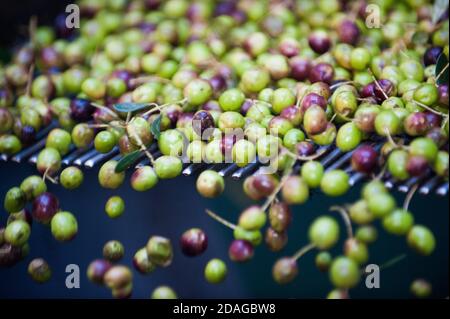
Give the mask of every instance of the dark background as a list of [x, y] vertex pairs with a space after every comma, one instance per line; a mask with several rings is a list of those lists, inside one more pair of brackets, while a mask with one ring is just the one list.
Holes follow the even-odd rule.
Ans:
[[[85, 182], [80, 189], [71, 192], [50, 184], [50, 190], [58, 196], [63, 209], [73, 212], [78, 217], [79, 233], [76, 239], [69, 243], [59, 243], [54, 240], [48, 227], [35, 223], [32, 228], [30, 256], [14, 267], [0, 270], [0, 298], [110, 298], [110, 292], [105, 288], [94, 285], [87, 280], [85, 273], [90, 261], [101, 256], [103, 244], [110, 239], [120, 240], [125, 245], [126, 253], [122, 263], [131, 266], [131, 260], [135, 251], [143, 246], [151, 235], [161, 235], [171, 238], [175, 247], [174, 263], [168, 269], [158, 269], [150, 275], [143, 276], [135, 272], [133, 298], [147, 298], [155, 287], [161, 284], [169, 284], [182, 298], [323, 298], [332, 288], [326, 274], [320, 273], [314, 266], [314, 251], [299, 260], [299, 277], [292, 283], [281, 287], [274, 283], [271, 276], [271, 268], [277, 258], [294, 253], [299, 248], [307, 243], [307, 229], [312, 220], [319, 215], [326, 214], [329, 205], [354, 201], [359, 197], [360, 187], [355, 187], [345, 198], [329, 199], [317, 193], [307, 204], [294, 208], [294, 222], [290, 229], [289, 245], [280, 253], [270, 253], [262, 246], [257, 248], [255, 258], [246, 264], [232, 264], [227, 257], [228, 244], [232, 239], [232, 231], [214, 221], [203, 212], [205, 208], [211, 209], [231, 221], [235, 221], [240, 211], [252, 203], [243, 196], [241, 183], [227, 179], [225, 192], [219, 199], [207, 200], [196, 194], [194, 177], [180, 177], [174, 180], [161, 182], [149, 192], [137, 193], [130, 188], [128, 181], [115, 192], [100, 188], [97, 179], [97, 169], [85, 171]], [[365, 289], [364, 283], [349, 293], [355, 298], [410, 298], [409, 287], [412, 280], [419, 277], [427, 278], [433, 285], [433, 298], [448, 297], [449, 247], [449, 236], [448, 199], [431, 195], [427, 197], [417, 195], [410, 204], [417, 223], [425, 224], [433, 230], [437, 240], [436, 252], [430, 257], [419, 257], [408, 249], [404, 238], [387, 235], [380, 229], [380, 239], [370, 247], [370, 262], [379, 264], [406, 252], [408, 256], [397, 264], [381, 272], [381, 289]], [[25, 28], [31, 14], [39, 15], [39, 21], [50, 23], [57, 12], [63, 12], [66, 1], [44, 1], [18, 0], [14, 2], [0, 1], [0, 47], [10, 46], [18, 41], [22, 24]], [[194, 259], [183, 257], [178, 248], [178, 239], [183, 231], [192, 227], [202, 227], [209, 235], [209, 247], [205, 254]], [[0, 163], [0, 199], [11, 186], [19, 185], [24, 178], [36, 172], [30, 164]], [[209, 285], [203, 278], [203, 269], [208, 260], [215, 257], [222, 258], [228, 263], [229, 275], [222, 285]], [[49, 283], [42, 285], [34, 283], [25, 272], [30, 259], [44, 257], [53, 269], [53, 276]], [[110, 220], [104, 212], [104, 204], [109, 196], [121, 195], [126, 203], [126, 213], [117, 220]], [[81, 288], [68, 290], [65, 286], [65, 268], [67, 264], [79, 264], [81, 272]], [[7, 213], [0, 209], [0, 224], [6, 224]], [[396, 194], [399, 203], [403, 202], [403, 194]], [[341, 254], [340, 245], [332, 254]]]

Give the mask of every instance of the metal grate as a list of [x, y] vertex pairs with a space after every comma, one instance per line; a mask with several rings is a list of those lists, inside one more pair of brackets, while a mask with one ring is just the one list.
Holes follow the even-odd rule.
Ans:
[[[441, 196], [447, 196], [449, 189], [449, 183], [437, 176], [432, 174], [419, 178], [415, 177], [401, 182], [394, 179], [387, 173], [382, 177], [386, 186], [390, 189], [396, 189], [402, 192], [407, 193], [414, 185], [419, 184], [418, 192], [423, 195], [427, 195], [433, 192]], [[318, 159], [323, 165], [326, 170], [341, 169], [347, 172], [350, 177], [350, 185], [354, 185], [366, 179], [366, 175], [352, 170], [350, 161], [353, 152], [348, 152], [344, 153], [334, 146], [330, 145], [318, 149], [323, 153]], [[117, 160], [121, 158], [118, 147], [114, 147], [111, 152], [104, 154], [99, 153], [91, 146], [86, 149], [76, 149], [73, 145], [69, 152], [62, 160], [62, 164], [66, 166], [71, 165], [75, 165], [84, 168], [90, 169], [111, 159]], [[252, 174], [265, 165], [257, 161], [241, 168], [234, 164], [208, 164], [204, 163], [194, 164], [184, 164], [183, 175], [188, 176], [195, 174], [206, 169], [211, 169], [217, 171], [221, 176], [226, 177], [230, 176], [236, 180], [244, 178]], [[8, 156], [4, 154], [0, 154], [0, 161], [6, 161], [10, 160], [19, 163], [28, 162], [35, 165], [40, 150], [44, 148], [46, 137], [50, 130], [58, 125], [56, 123], [52, 123], [38, 134], [38, 141], [29, 147], [12, 156]], [[157, 144], [153, 143], [149, 148], [150, 153], [156, 158], [162, 155], [158, 149]], [[143, 154], [135, 166], [138, 167], [149, 164], [149, 160]], [[303, 162], [299, 161], [294, 165], [294, 172], [298, 172]], [[378, 151], [381, 148], [382, 142], [373, 144]]]

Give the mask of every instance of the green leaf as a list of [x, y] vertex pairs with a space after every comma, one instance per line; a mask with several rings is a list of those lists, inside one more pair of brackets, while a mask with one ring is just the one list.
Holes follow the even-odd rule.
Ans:
[[161, 125], [162, 115], [159, 115], [153, 122], [151, 126], [151, 132], [157, 140], [160, 136], [161, 135], [160, 128]]
[[448, 0], [436, 0], [433, 6], [432, 13], [432, 23], [435, 24], [436, 24], [441, 17], [445, 12], [447, 9], [449, 4]]
[[441, 52], [441, 54], [438, 58], [435, 69], [435, 75], [437, 84], [444, 84], [449, 82], [449, 71], [448, 60], [445, 54]]
[[147, 103], [118, 103], [113, 106], [116, 111], [125, 113], [132, 112], [143, 109], [149, 106], [149, 104]]
[[126, 155], [121, 159], [120, 159], [115, 168], [115, 172], [118, 173], [125, 171], [128, 167], [129, 167], [140, 157], [141, 153], [141, 151], [140, 150], [136, 150]]

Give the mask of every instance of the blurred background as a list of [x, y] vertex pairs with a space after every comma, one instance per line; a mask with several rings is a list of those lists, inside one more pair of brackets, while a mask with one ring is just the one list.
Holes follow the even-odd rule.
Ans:
[[[74, 191], [68, 191], [54, 185], [49, 185], [49, 190], [58, 196], [63, 209], [75, 213], [79, 224], [79, 233], [74, 241], [62, 244], [54, 240], [48, 227], [34, 222], [30, 239], [31, 249], [29, 256], [13, 268], [0, 268], [0, 298], [110, 298], [109, 289], [92, 284], [86, 277], [86, 269], [91, 260], [101, 257], [103, 244], [112, 239], [121, 241], [125, 247], [125, 257], [121, 262], [129, 266], [135, 251], [144, 246], [151, 235], [169, 236], [174, 245], [175, 255], [173, 264], [165, 269], [158, 269], [150, 275], [144, 276], [134, 271], [133, 298], [148, 298], [155, 287], [162, 284], [171, 285], [181, 298], [324, 298], [332, 288], [327, 275], [322, 273], [314, 267], [315, 252], [311, 252], [299, 260], [299, 276], [293, 283], [283, 286], [276, 285], [271, 276], [272, 266], [277, 258], [291, 254], [307, 243], [307, 229], [312, 220], [318, 216], [327, 213], [330, 205], [351, 202], [359, 198], [360, 186], [354, 188], [347, 196], [337, 199], [330, 199], [315, 193], [308, 203], [294, 208], [294, 222], [289, 231], [289, 244], [281, 253], [271, 253], [262, 246], [257, 248], [254, 260], [244, 264], [234, 264], [229, 261], [227, 253], [229, 244], [232, 239], [232, 231], [208, 217], [204, 211], [207, 207], [230, 221], [236, 221], [239, 212], [252, 203], [244, 197], [241, 183], [227, 178], [225, 192], [220, 198], [212, 200], [202, 198], [195, 190], [195, 177], [180, 177], [174, 180], [161, 182], [151, 191], [140, 193], [133, 191], [127, 182], [115, 191], [102, 189], [97, 182], [97, 169], [85, 170], [85, 181], [81, 188]], [[415, 195], [410, 206], [417, 223], [429, 226], [436, 236], [437, 248], [431, 257], [421, 257], [409, 250], [404, 238], [386, 234], [381, 229], [378, 241], [370, 247], [370, 262], [380, 264], [405, 253], [406, 257], [393, 266], [381, 271], [381, 288], [368, 290], [363, 282], [349, 293], [354, 298], [410, 298], [409, 285], [415, 278], [425, 278], [433, 284], [433, 298], [446, 298], [449, 294], [449, 232], [448, 197], [442, 198], [433, 194], [428, 196]], [[31, 15], [38, 15], [40, 23], [51, 23], [58, 12], [63, 12], [68, 1], [52, 1], [22, 0], [15, 3], [0, 1], [0, 45], [3, 55], [7, 56], [5, 48], [11, 46], [26, 34], [26, 26]], [[178, 240], [183, 232], [192, 227], [199, 227], [205, 230], [209, 238], [209, 245], [205, 254], [195, 258], [187, 258], [179, 251]], [[0, 199], [11, 187], [19, 185], [24, 178], [37, 172], [32, 165], [0, 162]], [[216, 257], [225, 260], [229, 268], [228, 277], [222, 285], [209, 285], [203, 278], [203, 269], [208, 260]], [[53, 271], [52, 279], [44, 285], [34, 283], [27, 274], [27, 264], [35, 257], [46, 258]], [[123, 216], [116, 220], [109, 219], [104, 211], [104, 203], [112, 195], [122, 195], [126, 204], [126, 210]], [[81, 272], [81, 289], [67, 289], [65, 285], [65, 269], [68, 264], [78, 264]], [[0, 213], [0, 225], [6, 224], [7, 214], [3, 209]], [[332, 255], [340, 255], [342, 245], [337, 245]], [[396, 193], [398, 204], [403, 201], [405, 195]]]

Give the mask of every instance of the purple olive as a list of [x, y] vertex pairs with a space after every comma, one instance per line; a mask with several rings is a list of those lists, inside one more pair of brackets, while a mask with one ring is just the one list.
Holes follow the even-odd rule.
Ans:
[[306, 95], [305, 95], [302, 100], [300, 106], [302, 114], [304, 114], [308, 108], [309, 108], [314, 105], [318, 105], [319, 106], [324, 110], [326, 110], [327, 104], [327, 103], [326, 99], [322, 96], [318, 94], [314, 93], [310, 93]]
[[418, 136], [426, 134], [429, 128], [429, 125], [426, 114], [423, 112], [415, 112], [410, 114], [406, 117], [406, 118], [404, 122], [404, 128], [407, 134], [411, 136]]
[[282, 117], [289, 120], [294, 126], [298, 126], [301, 124], [302, 120], [302, 115], [301, 108], [294, 105], [284, 108], [280, 115]]
[[377, 164], [378, 155], [374, 148], [368, 145], [364, 145], [356, 149], [352, 155], [351, 163], [354, 170], [359, 172], [366, 173], [371, 173], [376, 168]]
[[443, 106], [448, 108], [449, 104], [449, 85], [447, 84], [440, 84], [438, 87], [439, 100], [439, 104]]
[[91, 119], [95, 109], [91, 104], [92, 103], [88, 100], [79, 98], [76, 98], [71, 101], [70, 107], [71, 113], [71, 117], [76, 121], [81, 122], [85, 122]]
[[290, 61], [291, 73], [291, 77], [298, 81], [302, 81], [306, 80], [309, 76], [309, 73], [311, 69], [311, 63], [308, 59], [296, 56], [297, 57], [293, 57]]
[[302, 157], [310, 156], [310, 155], [314, 154], [315, 150], [314, 144], [310, 142], [306, 141], [302, 141], [302, 142], [297, 143], [295, 147], [297, 155], [298, 155]]
[[109, 261], [102, 259], [96, 259], [89, 264], [87, 271], [87, 275], [90, 281], [91, 281], [98, 284], [103, 284], [104, 282], [104, 276], [108, 270], [112, 267], [112, 265]]
[[197, 135], [203, 139], [208, 139], [210, 135], [206, 136], [203, 136], [205, 131], [209, 128], [210, 133], [213, 133], [211, 129], [215, 127], [214, 119], [210, 113], [207, 111], [201, 110], [197, 112], [196, 112], [192, 119], [192, 126], [194, 131]]
[[375, 84], [374, 92], [375, 96], [379, 102], [383, 102], [387, 97], [394, 96], [396, 93], [396, 89], [394, 84], [389, 80], [385, 79], [377, 80], [378, 84], [378, 85]]
[[192, 257], [197, 256], [203, 253], [207, 249], [208, 243], [208, 239], [204, 231], [200, 229], [196, 228], [192, 228], [183, 233], [180, 240], [180, 244], [182, 252], [187, 256]]
[[427, 66], [436, 64], [438, 58], [441, 54], [443, 52], [443, 48], [441, 47], [435, 46], [429, 48], [425, 51], [423, 59], [425, 66]]
[[428, 162], [426, 158], [422, 156], [410, 156], [408, 159], [407, 163], [406, 168], [409, 174], [416, 177], [424, 175], [428, 170], [429, 166]]
[[327, 63], [320, 63], [312, 67], [309, 74], [309, 79], [311, 83], [320, 82], [324, 82], [328, 84], [331, 84], [334, 76], [334, 71], [333, 66]]
[[269, 196], [271, 195], [278, 184], [278, 180], [272, 175], [266, 174], [259, 174], [254, 176], [254, 178], [252, 182], [254, 189], [258, 192], [263, 196]]
[[49, 223], [52, 218], [57, 212], [59, 209], [59, 202], [56, 196], [49, 192], [45, 192], [34, 199], [32, 206], [32, 214], [33, 218], [39, 222], [44, 223]]
[[331, 41], [327, 33], [323, 31], [315, 31], [308, 37], [308, 41], [309, 45], [316, 53], [321, 54], [325, 53], [326, 52], [330, 49], [331, 45]]
[[33, 144], [36, 140], [36, 131], [34, 127], [27, 125], [22, 127], [20, 139], [21, 140], [23, 144], [28, 145]]
[[249, 260], [253, 257], [254, 253], [254, 249], [250, 242], [249, 242], [245, 240], [233, 240], [230, 246], [228, 251], [230, 259], [235, 262], [244, 262]]
[[362, 87], [362, 88], [360, 91], [360, 96], [363, 98], [375, 97], [375, 88], [376, 86], [374, 82], [372, 82], [368, 84]]
[[356, 23], [350, 20], [345, 20], [340, 23], [340, 24], [337, 31], [338, 32], [338, 36], [341, 42], [353, 45], [355, 45], [358, 41], [360, 35], [360, 31]]

